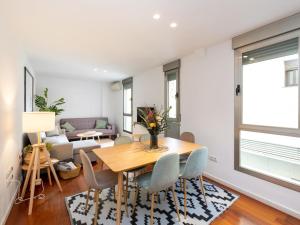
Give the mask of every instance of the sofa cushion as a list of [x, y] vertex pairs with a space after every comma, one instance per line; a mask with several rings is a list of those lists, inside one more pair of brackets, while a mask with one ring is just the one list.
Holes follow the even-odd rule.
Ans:
[[80, 141], [75, 141], [71, 142], [73, 143], [73, 154], [79, 154], [80, 149], [83, 149], [86, 153], [90, 152], [94, 149], [96, 148], [100, 148], [101, 147], [100, 144], [99, 144], [94, 140], [82, 140]]
[[46, 133], [46, 137], [58, 136], [60, 133], [59, 127], [57, 126], [55, 126], [55, 129], [51, 131], [47, 131]]
[[98, 129], [106, 129], [108, 121], [107, 123], [107, 120], [98, 119], [100, 120], [96, 120], [96, 124], [95, 128]]
[[75, 131], [75, 128], [68, 122], [65, 123], [60, 126], [64, 129], [66, 129], [67, 132], [71, 132]]
[[69, 143], [69, 142], [66, 136], [64, 135], [60, 135], [58, 136], [46, 137], [44, 140], [45, 143], [58, 144], [60, 144]]

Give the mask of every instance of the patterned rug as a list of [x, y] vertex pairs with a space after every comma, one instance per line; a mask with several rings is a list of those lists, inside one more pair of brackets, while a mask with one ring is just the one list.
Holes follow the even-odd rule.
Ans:
[[[187, 182], [187, 219], [184, 220], [183, 212], [184, 196], [182, 190], [181, 192], [179, 181], [176, 185], [176, 192], [179, 204], [181, 222], [178, 221], [171, 190], [167, 195], [166, 201], [164, 198], [165, 193], [161, 192], [155, 203], [154, 218], [154, 224], [163, 225], [181, 224], [182, 225], [200, 225], [209, 224], [234, 203], [234, 201], [238, 199], [237, 195], [208, 182], [204, 182], [204, 186], [208, 205], [206, 208], [203, 196], [199, 188], [199, 181], [193, 179]], [[135, 188], [131, 182], [129, 185], [129, 192], [128, 207], [129, 217], [126, 216], [124, 204], [122, 206], [122, 224], [130, 225], [147, 225], [150, 221], [150, 197], [143, 189], [139, 192], [136, 209], [133, 214], [132, 211]], [[91, 192], [87, 214], [85, 211], [85, 203], [87, 192], [84, 192], [71, 196], [65, 198], [66, 206], [69, 213], [72, 225], [90, 225], [93, 223], [94, 213], [93, 198], [94, 192]], [[112, 189], [106, 189], [101, 194], [101, 199], [99, 205], [98, 225], [115, 225], [116, 205], [116, 201], [114, 201], [114, 195]]]

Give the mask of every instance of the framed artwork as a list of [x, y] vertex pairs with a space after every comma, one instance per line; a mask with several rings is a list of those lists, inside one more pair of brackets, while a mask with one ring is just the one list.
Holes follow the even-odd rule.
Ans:
[[24, 69], [24, 111], [27, 112], [32, 112], [33, 110], [34, 92], [34, 78], [30, 72], [25, 66]]

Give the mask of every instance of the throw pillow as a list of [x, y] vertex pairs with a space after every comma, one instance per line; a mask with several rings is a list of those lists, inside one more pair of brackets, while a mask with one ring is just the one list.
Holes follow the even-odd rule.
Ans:
[[59, 128], [56, 126], [54, 130], [46, 132], [46, 136], [49, 137], [55, 136], [59, 136]]
[[107, 125], [107, 121], [105, 120], [103, 120], [99, 119], [101, 120], [96, 120], [96, 124], [95, 128], [98, 129], [106, 129]]
[[68, 132], [72, 132], [75, 131], [75, 128], [68, 122], [67, 122], [62, 125], [60, 126]]

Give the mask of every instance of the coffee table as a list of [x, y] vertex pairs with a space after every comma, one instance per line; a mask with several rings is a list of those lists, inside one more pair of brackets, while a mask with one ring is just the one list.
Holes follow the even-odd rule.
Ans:
[[86, 132], [82, 133], [77, 134], [77, 137], [81, 138], [79, 139], [82, 140], [83, 140], [84, 137], [87, 141], [87, 139], [92, 137], [94, 140], [96, 136], [97, 137], [99, 142], [100, 140], [100, 136], [104, 135], [103, 134], [102, 132]]

